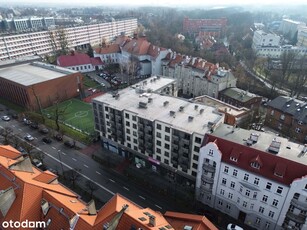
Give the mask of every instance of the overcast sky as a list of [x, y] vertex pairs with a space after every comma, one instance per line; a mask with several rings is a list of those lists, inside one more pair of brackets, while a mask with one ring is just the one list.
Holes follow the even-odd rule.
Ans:
[[128, 6], [142, 5], [157, 6], [189, 6], [212, 5], [210, 6], [217, 5], [246, 5], [250, 4], [257, 5], [266, 5], [270, 4], [279, 5], [285, 5], [290, 4], [292, 5], [307, 4], [307, 0], [115, 0], [111, 1], [107, 0], [63, 0], [28, 0], [0, 0], [0, 5], [8, 5], [13, 3], [18, 2], [26, 4], [27, 3], [37, 3], [37, 6], [42, 6], [46, 4], [60, 5], [64, 4], [73, 7], [78, 5], [91, 6], [115, 5]]

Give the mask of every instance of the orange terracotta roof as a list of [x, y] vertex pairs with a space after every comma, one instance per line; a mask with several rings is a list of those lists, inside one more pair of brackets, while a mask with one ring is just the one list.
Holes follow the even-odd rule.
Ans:
[[149, 46], [152, 45], [147, 41], [146, 37], [141, 37], [139, 38], [134, 38], [126, 43], [125, 44], [122, 49], [127, 52], [136, 55], [144, 55], [148, 53]]
[[43, 172], [37, 176], [32, 179], [38, 181], [49, 184], [50, 182], [54, 181], [57, 177], [58, 176], [48, 171], [44, 171], [46, 172]]
[[189, 226], [193, 227], [193, 230], [219, 230], [204, 216], [196, 215], [183, 213], [175, 212], [169, 212], [169, 211], [164, 214], [164, 216], [169, 223], [175, 228], [173, 229], [184, 229], [185, 226]]
[[11, 159], [15, 159], [19, 157], [20, 157], [20, 152], [11, 146], [9, 145], [2, 145], [0, 151], [0, 156], [6, 157]]
[[112, 44], [108, 45], [106, 47], [102, 47], [95, 49], [95, 52], [98, 54], [107, 54], [118, 53], [120, 52], [120, 48], [118, 44]]

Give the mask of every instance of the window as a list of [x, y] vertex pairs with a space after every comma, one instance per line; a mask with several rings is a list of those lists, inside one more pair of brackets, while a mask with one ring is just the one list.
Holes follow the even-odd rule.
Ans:
[[226, 185], [227, 180], [224, 178], [222, 180], [222, 184], [225, 185]]
[[236, 162], [237, 162], [237, 158], [233, 157], [230, 157], [230, 160]]
[[197, 166], [199, 166], [195, 163], [193, 163], [192, 166], [194, 169], [197, 169]]
[[280, 202], [276, 199], [274, 199], [272, 203], [272, 205], [276, 207], [277, 205], [278, 207], [278, 202]]
[[170, 128], [169, 127], [165, 127], [165, 132], [170, 133]]
[[198, 157], [199, 158], [197, 155], [193, 155], [193, 160], [198, 161]]
[[223, 205], [223, 201], [221, 200], [220, 199], [218, 203], [221, 207]]
[[267, 202], [268, 196], [267, 195], [263, 195], [262, 201], [266, 203]]
[[225, 191], [226, 190], [221, 189], [220, 192], [221, 195], [224, 195]]
[[232, 199], [233, 198], [233, 194], [231, 193], [229, 193], [228, 196], [229, 199]]
[[301, 132], [301, 128], [296, 128], [295, 131], [296, 133], [300, 133]]
[[161, 161], [161, 157], [160, 156], [156, 156], [156, 159], [159, 161]]
[[254, 184], [257, 185], [259, 184], [259, 178], [255, 178], [254, 180]]
[[130, 122], [128, 121], [126, 121], [126, 126], [130, 126]]
[[158, 131], [156, 136], [159, 138], [161, 138], [161, 133], [159, 132]]
[[240, 203], [240, 197], [237, 198], [237, 203]]
[[233, 188], [235, 188], [235, 182], [231, 181], [230, 187]]
[[170, 141], [170, 137], [166, 135], [165, 136], [165, 141]]
[[243, 207], [247, 208], [245, 207], [247, 207], [247, 202], [245, 201], [243, 201]]
[[133, 139], [133, 143], [137, 144], [137, 139]]
[[126, 129], [126, 133], [129, 134], [130, 134], [130, 129]]
[[242, 185], [241, 187], [240, 185], [240, 191], [242, 194], [243, 189]]
[[137, 132], [135, 131], [133, 131], [133, 136], [137, 137]]
[[260, 224], [261, 220], [261, 219], [257, 217], [255, 222], [258, 226]]
[[136, 121], [136, 116], [132, 116], [132, 120], [135, 121]]
[[194, 146], [194, 150], [195, 152], [199, 152], [199, 148], [200, 149], [198, 146]]
[[252, 162], [251, 164], [251, 168], [252, 167], [256, 169], [259, 169], [260, 168], [260, 164], [257, 162]]
[[233, 172], [233, 176], [237, 177], [235, 176], [237, 176], [238, 170], [234, 169]]
[[270, 227], [270, 223], [268, 222], [266, 222], [265, 227], [267, 229], [271, 228]]
[[270, 114], [271, 114], [272, 117], [274, 114], [274, 110], [272, 110]]
[[161, 150], [162, 149], [158, 148], [156, 149], [156, 153], [157, 153], [161, 154]]
[[169, 152], [166, 152], [164, 153], [165, 157], [169, 157]]
[[137, 125], [135, 124], [133, 124], [133, 128], [136, 129], [137, 129]]
[[225, 166], [224, 171], [226, 173], [228, 173], [229, 169], [229, 167], [227, 166]]
[[232, 207], [228, 204], [227, 203], [226, 207], [229, 211], [231, 208]]
[[251, 211], [254, 207], [254, 204], [251, 204], [250, 207]]
[[250, 174], [245, 174], [244, 176], [244, 180], [247, 181], [248, 181], [249, 175]]
[[257, 192], [254, 192], [253, 197], [253, 199], [256, 199], [257, 197]]
[[209, 151], [209, 155], [212, 156], [213, 154], [213, 150], [211, 148]]
[[161, 125], [159, 124], [157, 124], [157, 129], [160, 130], [161, 130]]
[[285, 119], [285, 115], [283, 114], [281, 114], [280, 119], [283, 120]]
[[164, 158], [164, 163], [168, 165], [169, 164], [169, 160], [165, 159]]
[[281, 194], [283, 190], [284, 189], [280, 186], [279, 185], [276, 192], [279, 194]]
[[161, 141], [157, 140], [156, 143], [157, 146], [161, 146]]
[[267, 181], [266, 189], [270, 190], [272, 185], [272, 183], [268, 182]]
[[248, 196], [250, 195], [250, 190], [247, 189], [245, 195]]
[[200, 144], [201, 142], [201, 138], [197, 137], [195, 137], [195, 142]]
[[264, 212], [264, 207], [260, 206], [259, 208], [259, 212], [262, 213]]
[[170, 149], [170, 145], [168, 144], [166, 144], [164, 145], [165, 149]]
[[126, 113], [125, 116], [125, 118], [129, 119], [129, 114]]

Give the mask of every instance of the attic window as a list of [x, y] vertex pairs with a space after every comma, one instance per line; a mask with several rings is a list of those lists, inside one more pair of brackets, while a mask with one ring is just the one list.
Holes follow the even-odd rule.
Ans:
[[260, 164], [257, 162], [253, 162], [249, 165], [252, 165], [250, 166], [256, 169], [260, 169]]
[[141, 218], [137, 218], [142, 221], [145, 221], [148, 220], [144, 217], [139, 217]]
[[168, 229], [173, 229], [173, 227], [169, 225], [168, 225], [164, 227]]
[[230, 160], [236, 162], [237, 162], [238, 159], [234, 157], [230, 157]]
[[151, 216], [151, 214], [147, 212], [143, 212], [143, 214], [145, 214], [147, 216]]

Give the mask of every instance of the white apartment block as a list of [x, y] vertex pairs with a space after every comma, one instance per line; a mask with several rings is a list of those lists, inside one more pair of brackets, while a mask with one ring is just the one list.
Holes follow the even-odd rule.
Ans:
[[160, 77], [149, 78], [131, 87], [122, 90], [115, 94], [107, 94], [97, 97], [93, 100], [93, 105], [95, 120], [95, 128], [100, 134], [103, 146], [120, 155], [131, 158], [133, 157], [135, 162], [142, 162], [143, 165], [157, 169], [157, 172], [168, 170], [175, 173], [186, 181], [188, 185], [194, 186], [197, 169], [199, 151], [204, 135], [213, 130], [222, 123], [224, 119], [224, 115], [217, 112], [215, 108], [193, 102], [176, 97], [176, 83], [175, 79]]
[[284, 35], [289, 35], [291, 39], [292, 38], [293, 38], [295, 34], [301, 26], [306, 26], [306, 23], [292, 20], [290, 19], [283, 19], [279, 29], [282, 33]]
[[[56, 45], [55, 49], [60, 49], [57, 34], [57, 30], [50, 30], [48, 31], [44, 31], [4, 36], [0, 37], [0, 61], [25, 56], [30, 56], [34, 54], [43, 55], [53, 52], [52, 37], [55, 37]], [[94, 45], [98, 45], [104, 37], [108, 41], [124, 32], [128, 35], [132, 35], [137, 27], [137, 19], [128, 19], [126, 20], [109, 22], [105, 23], [63, 28], [64, 32], [66, 36], [69, 48], [73, 49], [74, 48], [80, 46], [89, 44]]]
[[203, 203], [221, 211], [235, 218], [256, 229], [267, 229], [271, 230], [288, 229], [292, 229], [303, 230], [307, 228], [307, 147], [276, 136], [272, 134], [242, 129], [222, 124], [212, 134], [206, 134], [203, 145], [200, 150], [196, 183], [196, 199]]
[[280, 36], [272, 33], [267, 33], [261, 30], [257, 30], [254, 32], [253, 39], [252, 48], [254, 49], [258, 47], [279, 47], [280, 45]]
[[218, 93], [223, 90], [227, 88], [236, 86], [236, 79], [230, 70], [226, 70], [202, 59], [193, 57], [184, 59], [183, 61], [179, 62], [174, 65], [169, 65], [173, 59], [176, 59], [176, 55], [172, 57], [171, 56], [171, 60], [164, 61], [162, 68], [162, 75], [172, 77], [176, 79], [177, 81], [179, 92], [189, 97], [195, 97], [203, 95], [207, 95], [214, 98], [218, 98]]
[[296, 45], [302, 47], [306, 47], [307, 49], [307, 27], [302, 27], [298, 29], [298, 35], [297, 40], [298, 40]]
[[297, 58], [307, 55], [307, 47], [302, 47], [287, 45], [280, 47], [259, 47], [254, 50], [256, 54], [257, 57], [267, 57], [275, 59], [280, 59], [283, 53], [286, 52], [291, 52], [295, 53]]

